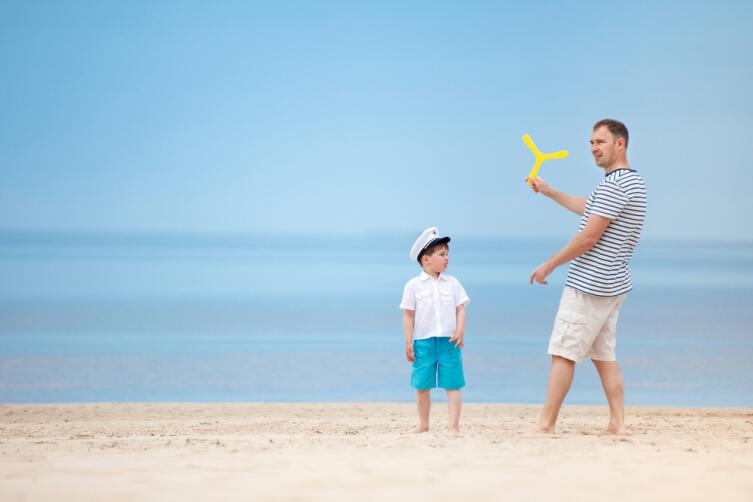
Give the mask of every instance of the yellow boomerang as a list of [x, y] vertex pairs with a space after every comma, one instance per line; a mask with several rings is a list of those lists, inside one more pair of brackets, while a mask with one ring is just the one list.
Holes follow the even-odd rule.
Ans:
[[528, 183], [533, 186], [532, 180], [537, 176], [540, 165], [546, 160], [555, 159], [560, 159], [568, 157], [569, 152], [565, 150], [547, 154], [540, 152], [529, 135], [524, 134], [522, 138], [525, 143], [535, 156], [535, 163], [528, 177]]

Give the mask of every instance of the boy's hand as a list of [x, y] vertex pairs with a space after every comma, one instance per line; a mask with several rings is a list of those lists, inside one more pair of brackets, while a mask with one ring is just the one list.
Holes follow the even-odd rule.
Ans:
[[454, 336], [450, 338], [449, 343], [456, 342], [455, 345], [456, 348], [463, 348], [464, 346], [463, 342], [464, 334], [465, 333], [460, 332], [456, 332]]
[[410, 362], [414, 362], [415, 360], [414, 350], [412, 344], [408, 344], [407, 343], [405, 352], [406, 356], [406, 359]]

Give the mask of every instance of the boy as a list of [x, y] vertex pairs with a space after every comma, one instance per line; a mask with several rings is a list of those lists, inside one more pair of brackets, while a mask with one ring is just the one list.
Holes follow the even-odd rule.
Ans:
[[439, 237], [437, 227], [425, 229], [410, 249], [410, 259], [418, 262], [422, 270], [419, 276], [412, 278], [405, 286], [400, 308], [404, 311], [403, 324], [406, 346], [405, 352], [407, 360], [412, 363], [411, 384], [416, 390], [419, 425], [415, 432], [420, 433], [428, 431], [431, 401], [430, 389], [439, 386], [447, 391], [449, 415], [449, 432], [458, 433], [461, 404], [460, 390], [465, 384], [461, 354], [463, 343], [465, 319], [465, 307], [470, 300], [459, 281], [453, 277], [443, 274], [448, 265], [449, 237]]

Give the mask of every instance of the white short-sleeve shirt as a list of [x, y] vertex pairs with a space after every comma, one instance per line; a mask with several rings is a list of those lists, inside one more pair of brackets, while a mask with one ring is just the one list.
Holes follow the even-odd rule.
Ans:
[[413, 334], [413, 340], [427, 339], [433, 337], [454, 337], [456, 326], [456, 307], [467, 304], [471, 301], [460, 283], [455, 277], [442, 274], [436, 279], [422, 271], [420, 275], [411, 279], [405, 286], [400, 306], [401, 310], [415, 310], [415, 322]]

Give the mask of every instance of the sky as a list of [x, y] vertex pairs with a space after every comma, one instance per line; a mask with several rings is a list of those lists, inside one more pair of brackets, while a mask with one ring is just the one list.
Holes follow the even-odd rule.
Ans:
[[645, 177], [650, 195], [645, 238], [752, 241], [751, 152], [753, 128], [753, 2], [614, 2], [228, 1], [0, 1], [0, 232], [188, 233], [304, 235], [417, 233], [431, 225], [450, 235], [541, 238], [572, 235], [579, 219], [533, 192], [523, 182], [534, 161], [520, 137], [529, 133], [542, 151], [569, 150], [569, 159], [544, 162], [539, 175], [561, 191], [587, 195], [603, 176], [591, 157], [588, 142], [593, 122], [606, 117], [623, 120], [630, 130], [629, 163]]

